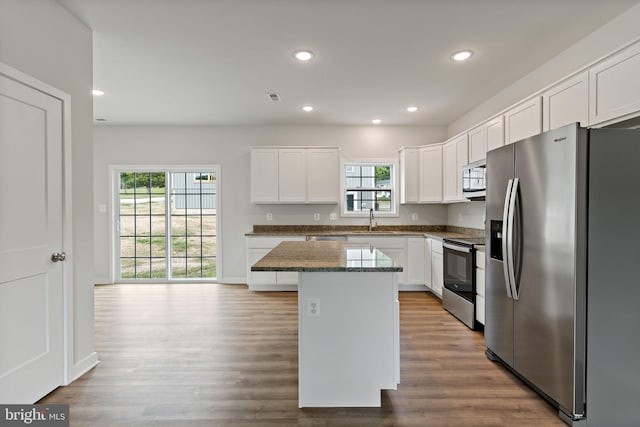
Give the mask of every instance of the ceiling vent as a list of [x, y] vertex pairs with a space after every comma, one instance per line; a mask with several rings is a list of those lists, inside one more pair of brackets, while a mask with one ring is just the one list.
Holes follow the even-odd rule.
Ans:
[[269, 93], [268, 95], [271, 100], [275, 102], [279, 101], [280, 99], [279, 95], [276, 93]]

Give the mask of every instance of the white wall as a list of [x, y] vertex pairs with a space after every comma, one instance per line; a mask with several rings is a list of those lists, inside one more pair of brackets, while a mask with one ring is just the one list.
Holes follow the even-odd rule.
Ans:
[[546, 63], [535, 69], [524, 77], [478, 106], [449, 125], [448, 133], [450, 137], [469, 129], [530, 95], [562, 79], [575, 71], [588, 65], [633, 41], [640, 38], [640, 4], [617, 17], [561, 53]]
[[[123, 126], [99, 125], [94, 128], [95, 203], [110, 205], [109, 180], [109, 165], [194, 164], [221, 164], [221, 178], [220, 186], [221, 200], [222, 241], [220, 253], [222, 258], [220, 282], [244, 282], [246, 274], [245, 233], [251, 231], [253, 224], [266, 224], [266, 212], [273, 213], [273, 221], [268, 224], [367, 224], [365, 219], [341, 219], [329, 222], [329, 212], [339, 212], [338, 205], [254, 205], [250, 203], [250, 175], [249, 150], [251, 146], [280, 145], [339, 146], [344, 158], [398, 158], [397, 148], [439, 142], [445, 139], [446, 128], [442, 127], [327, 126]], [[111, 237], [108, 213], [100, 213], [95, 209], [95, 269], [97, 283], [106, 283], [110, 281], [109, 241]], [[447, 220], [447, 207], [438, 205], [413, 205], [400, 207], [400, 217], [378, 219], [379, 224], [444, 224]], [[312, 220], [315, 212], [322, 214], [320, 223]], [[418, 221], [411, 221], [411, 213], [418, 213]]]
[[52, 0], [0, 0], [0, 61], [71, 95], [72, 131], [72, 177], [74, 288], [74, 351], [73, 358], [77, 373], [81, 371], [95, 360], [93, 324], [93, 218], [92, 207], [93, 191], [92, 100], [90, 92], [92, 85], [92, 32], [59, 4]]
[[447, 225], [480, 229], [485, 229], [484, 219], [485, 220], [485, 201], [472, 201], [474, 202], [462, 203], [456, 203], [448, 205]]

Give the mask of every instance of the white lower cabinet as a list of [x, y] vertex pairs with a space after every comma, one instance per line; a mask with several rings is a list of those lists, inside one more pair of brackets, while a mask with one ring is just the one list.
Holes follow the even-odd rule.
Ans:
[[480, 323], [484, 325], [485, 321], [485, 251], [477, 251], [476, 254], [476, 320]]
[[283, 241], [301, 241], [305, 240], [305, 236], [280, 236], [276, 237], [272, 236], [266, 237], [261, 237], [251, 236], [247, 238], [247, 283], [249, 290], [256, 291], [296, 291], [298, 286], [298, 272], [252, 272], [250, 267], [258, 261], [279, 244]]
[[431, 257], [431, 289], [432, 293], [442, 299], [442, 291], [444, 284], [443, 254], [442, 240], [437, 239], [431, 239], [432, 252]]
[[426, 290], [425, 270], [425, 250], [424, 237], [402, 237], [376, 236], [374, 237], [349, 237], [349, 241], [361, 243], [368, 243], [374, 246], [390, 257], [397, 263], [403, 267], [403, 272], [398, 274], [399, 291], [422, 291]]
[[425, 248], [424, 251], [425, 255], [424, 260], [424, 271], [425, 283], [426, 287], [430, 290], [432, 286], [432, 251], [431, 238], [427, 237], [424, 240], [424, 244]]
[[407, 260], [405, 268], [406, 268], [406, 285], [417, 286], [417, 290], [423, 290], [426, 284], [425, 277], [425, 246], [423, 237], [407, 237]]

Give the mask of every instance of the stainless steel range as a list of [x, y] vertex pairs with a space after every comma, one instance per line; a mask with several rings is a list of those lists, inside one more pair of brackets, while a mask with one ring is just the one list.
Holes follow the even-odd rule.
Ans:
[[443, 307], [455, 316], [471, 329], [475, 329], [476, 325], [475, 319], [476, 271], [476, 246], [485, 244], [485, 238], [448, 238], [443, 240], [444, 274]]

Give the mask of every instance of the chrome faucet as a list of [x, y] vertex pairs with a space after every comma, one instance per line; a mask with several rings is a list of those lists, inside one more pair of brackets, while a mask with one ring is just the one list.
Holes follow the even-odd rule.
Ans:
[[377, 227], [377, 222], [378, 221], [374, 222], [374, 215], [373, 208], [371, 208], [369, 214], [369, 222], [368, 231], [373, 231], [373, 227]]

